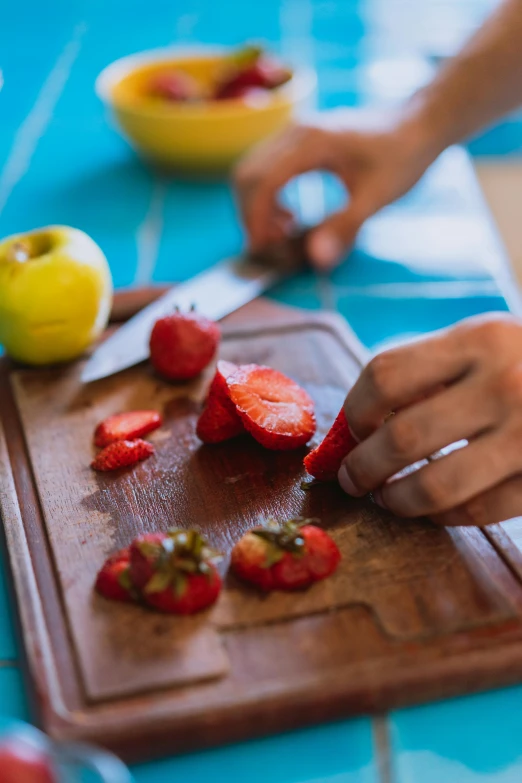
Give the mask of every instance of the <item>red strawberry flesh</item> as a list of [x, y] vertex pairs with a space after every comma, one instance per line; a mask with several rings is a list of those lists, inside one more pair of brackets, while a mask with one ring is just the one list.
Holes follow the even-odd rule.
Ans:
[[304, 446], [314, 434], [315, 428], [314, 404], [308, 393], [292, 380], [280, 372], [268, 367], [253, 364], [240, 366], [227, 380], [230, 398], [236, 407], [244, 426], [258, 442], [267, 448], [275, 450], [289, 450]]
[[102, 448], [113, 442], [120, 440], [132, 440], [136, 438], [140, 438], [161, 426], [162, 422], [162, 417], [157, 411], [151, 410], [140, 410], [116, 414], [109, 417], [99, 424], [95, 430], [94, 441], [96, 446]]
[[130, 440], [117, 441], [110, 444], [100, 451], [91, 464], [92, 469], [99, 471], [111, 471], [131, 466], [151, 456], [155, 450], [153, 445], [140, 439]]
[[337, 479], [337, 475], [343, 460], [346, 455], [358, 444], [350, 430], [343, 410], [341, 409], [333, 425], [319, 446], [310, 452], [304, 459], [304, 465], [307, 472], [316, 479], [323, 481], [333, 481]]
[[197, 435], [204, 443], [211, 444], [219, 443], [243, 433], [245, 429], [235, 406], [229, 397], [226, 379], [237, 370], [237, 365], [222, 360], [217, 363], [216, 373], [210, 387], [205, 407], [198, 420], [196, 430]]

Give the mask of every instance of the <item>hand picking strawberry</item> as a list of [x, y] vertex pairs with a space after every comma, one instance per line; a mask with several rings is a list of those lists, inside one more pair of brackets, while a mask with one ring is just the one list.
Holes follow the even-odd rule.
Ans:
[[177, 381], [189, 380], [199, 375], [215, 356], [220, 340], [220, 330], [217, 324], [194, 311], [187, 313], [177, 311], [172, 314], [159, 319], [154, 325], [150, 338], [150, 359], [155, 370], [162, 376], [168, 380]]
[[237, 577], [254, 585], [264, 591], [301, 589], [329, 576], [336, 570], [341, 558], [340, 552], [336, 544], [327, 532], [313, 524], [307, 519], [296, 519], [281, 523], [271, 519], [263, 526], [256, 527], [245, 534], [236, 544], [232, 552], [231, 569]]

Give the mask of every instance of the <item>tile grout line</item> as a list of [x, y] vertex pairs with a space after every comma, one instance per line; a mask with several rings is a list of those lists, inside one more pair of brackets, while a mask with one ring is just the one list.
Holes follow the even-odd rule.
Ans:
[[137, 257], [137, 264], [134, 282], [135, 286], [145, 285], [150, 283], [153, 275], [157, 260], [163, 228], [163, 218], [166, 190], [166, 183], [162, 180], [156, 178], [148, 210], [142, 222], [138, 227], [136, 233]]
[[396, 783], [393, 772], [392, 753], [390, 740], [389, 717], [385, 714], [373, 716], [372, 722], [373, 740], [375, 749], [378, 778], [379, 783]]
[[39, 142], [43, 136], [51, 120], [54, 109], [65, 87], [75, 61], [80, 51], [82, 38], [87, 29], [86, 24], [82, 22], [75, 26], [72, 37], [65, 46], [43, 84], [33, 106], [17, 130], [10, 152], [0, 175], [0, 215], [5, 207], [14, 189], [26, 173]]
[[0, 670], [3, 669], [14, 668], [18, 669], [20, 665], [18, 660], [16, 659], [7, 659], [5, 660], [0, 660]]

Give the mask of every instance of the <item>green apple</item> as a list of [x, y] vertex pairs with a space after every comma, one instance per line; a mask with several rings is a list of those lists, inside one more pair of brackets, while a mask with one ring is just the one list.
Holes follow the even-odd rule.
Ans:
[[112, 301], [112, 280], [107, 260], [98, 245], [85, 232], [66, 226], [50, 226], [22, 234], [10, 236], [0, 242], [0, 342], [11, 357], [24, 363], [42, 365], [69, 361], [81, 355], [99, 336], [107, 324]]

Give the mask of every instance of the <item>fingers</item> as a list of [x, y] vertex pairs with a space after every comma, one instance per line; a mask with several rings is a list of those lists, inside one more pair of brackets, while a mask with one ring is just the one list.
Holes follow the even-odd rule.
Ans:
[[241, 162], [236, 170], [234, 179], [240, 207], [252, 250], [260, 249], [270, 241], [271, 226], [278, 211], [277, 194], [288, 181], [302, 173], [323, 167], [325, 159], [327, 133], [319, 129], [304, 127], [296, 127], [261, 145], [251, 154]]
[[432, 462], [406, 477], [386, 483], [380, 488], [375, 496], [377, 501], [398, 516], [409, 517], [439, 515], [453, 508], [461, 506], [477, 496], [491, 489], [516, 474], [519, 462], [518, 447], [510, 448], [503, 433], [499, 430], [480, 437], [467, 446]]
[[472, 439], [498, 423], [497, 402], [481, 388], [477, 388], [470, 378], [460, 383], [406, 408], [390, 418], [348, 454], [343, 464], [346, 472], [342, 479], [343, 488], [352, 496], [361, 496], [378, 487], [398, 472], [449, 445], [458, 441]]
[[331, 215], [311, 232], [308, 241], [308, 255], [320, 270], [328, 270], [333, 268], [341, 262], [354, 243], [357, 234], [363, 223], [370, 215], [372, 210], [363, 209], [359, 202], [353, 200], [346, 209]]
[[522, 476], [518, 475], [475, 497], [463, 504], [451, 510], [438, 514], [432, 515], [432, 519], [435, 523], [446, 526], [475, 526], [482, 527], [507, 520], [515, 517], [522, 516]]
[[454, 331], [449, 330], [438, 334], [428, 339], [384, 352], [374, 357], [363, 371], [347, 397], [344, 406], [347, 419], [355, 435], [361, 440], [367, 437], [383, 423], [390, 412], [407, 406], [430, 393], [441, 384], [449, 384], [465, 374], [472, 365], [468, 356], [460, 352]]

